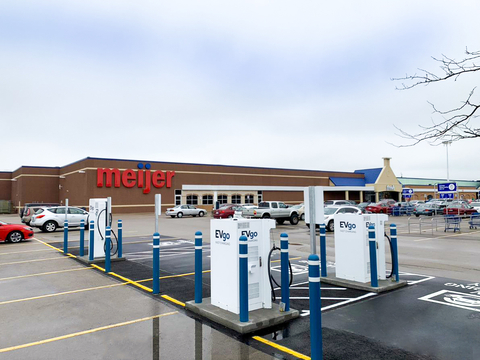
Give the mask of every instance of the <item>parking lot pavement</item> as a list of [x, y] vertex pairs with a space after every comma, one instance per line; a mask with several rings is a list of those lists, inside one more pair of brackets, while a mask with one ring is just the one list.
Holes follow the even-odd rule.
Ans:
[[[322, 284], [322, 310], [325, 359], [478, 359], [478, 351], [475, 346], [467, 348], [468, 343], [478, 343], [472, 327], [478, 317], [475, 305], [480, 294], [458, 294], [458, 290], [476, 283], [480, 273], [477, 265], [480, 252], [480, 231], [462, 228], [460, 233], [446, 232], [441, 228], [429, 228], [415, 229], [411, 220], [409, 232], [407, 218], [392, 218], [399, 230], [399, 242], [401, 278], [409, 281], [410, 285], [404, 290], [380, 295]], [[108, 278], [92, 269], [78, 270], [83, 267], [70, 258], [54, 260], [55, 251], [35, 242], [16, 244], [17, 248], [26, 244], [33, 246], [24, 259], [2, 259], [1, 251], [6, 248], [0, 246], [0, 260], [18, 267], [17, 271], [9, 269], [9, 264], [4, 267], [12, 281], [25, 281], [24, 277], [13, 279], [15, 271], [27, 276], [35, 265], [46, 267], [44, 273], [50, 272], [47, 266], [56, 266], [73, 274], [92, 274], [101, 276], [106, 283], [99, 282], [82, 293], [115, 294], [110, 300], [118, 310], [117, 299], [124, 288], [157, 303], [159, 299], [171, 310], [184, 314], [183, 303], [194, 298], [193, 264], [193, 240], [195, 232], [199, 230], [204, 233], [203, 270], [203, 293], [206, 298], [210, 295], [209, 254], [209, 218], [161, 219], [160, 226], [162, 237], [160, 254], [160, 299], [150, 296], [152, 285], [152, 242], [149, 230], [155, 218], [147, 214], [146, 220], [137, 215], [124, 217], [124, 253], [128, 260], [112, 264], [112, 271], [120, 275], [115, 279]], [[310, 354], [308, 290], [305, 261], [309, 253], [309, 231], [301, 222], [299, 226], [281, 225], [274, 230], [272, 238], [279, 239], [282, 232], [289, 233], [292, 267], [295, 273], [291, 291], [291, 307], [301, 311], [301, 317], [287, 325], [256, 334], [252, 337], [241, 338], [218, 326], [205, 321], [203, 325], [186, 317], [186, 322], [192, 321], [195, 332], [188, 335], [185, 348], [198, 341], [199, 333], [204, 337], [201, 347], [203, 352], [213, 347], [204, 343], [220, 337], [223, 344], [228, 339], [236, 339], [231, 346], [236, 358], [307, 358]], [[63, 248], [63, 233], [59, 231], [52, 234], [36, 233], [37, 238], [51, 246]], [[63, 294], [58, 297], [75, 295], [71, 282], [63, 280], [46, 286]], [[327, 232], [327, 257], [330, 267], [334, 266], [334, 253], [333, 234]], [[79, 230], [69, 232], [69, 252], [78, 254]], [[107, 330], [87, 334], [101, 343], [109, 340], [103, 337]], [[117, 327], [125, 332], [131, 326], [144, 326], [155, 319]], [[31, 287], [44, 296], [48, 293], [41, 282]], [[457, 352], [463, 357], [453, 357], [455, 345], [460, 344], [468, 350]], [[187, 358], [198, 358], [198, 346], [194, 345]], [[68, 326], [62, 322], [68, 315], [61, 309], [60, 327]], [[459, 326], [468, 330], [448, 337]], [[272, 260], [272, 272], [275, 277], [277, 257]], [[85, 296], [89, 303], [94, 303], [97, 298]], [[442, 286], [451, 282], [459, 286], [452, 291], [453, 286]], [[442, 347], [431, 346], [437, 341], [442, 341]], [[457, 302], [456, 306], [444, 305], [450, 301]], [[30, 296], [27, 290], [21, 294], [24, 298]], [[167, 354], [170, 348], [167, 344], [163, 349]], [[160, 324], [168, 322], [160, 317]], [[441, 279], [442, 276], [459, 280]], [[8, 296], [0, 301], [11, 301]], [[86, 339], [86, 334], [75, 337]], [[52, 311], [46, 318], [55, 316]], [[279, 289], [275, 289], [275, 295], [279, 295]], [[109, 307], [100, 300], [101, 306]], [[152, 335], [159, 332], [151, 329]], [[173, 336], [180, 336], [173, 330]], [[441, 331], [435, 327], [440, 324]], [[402, 335], [396, 340], [397, 333]], [[155, 354], [155, 348], [149, 354]]]
[[209, 358], [250, 359], [272, 359], [268, 355], [191, 318], [166, 303], [145, 294], [123, 281], [107, 276], [90, 266], [86, 266], [35, 240], [15, 244], [0, 244], [0, 316], [1, 322], [0, 359], [128, 359], [200, 359], [204, 356]]

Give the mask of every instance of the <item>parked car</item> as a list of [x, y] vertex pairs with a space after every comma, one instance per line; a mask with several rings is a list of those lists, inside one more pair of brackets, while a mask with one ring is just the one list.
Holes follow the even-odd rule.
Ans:
[[470, 215], [478, 212], [477, 211], [477, 210], [471, 206], [467, 204], [463, 203], [451, 203], [453, 204], [449, 204], [445, 209], [444, 207], [443, 213], [447, 215]]
[[0, 221], [0, 241], [5, 242], [17, 243], [23, 240], [29, 239], [34, 236], [34, 232], [32, 228], [24, 225], [16, 224], [11, 224]]
[[365, 208], [366, 211], [373, 213], [378, 213], [391, 214], [395, 202], [392, 203], [383, 201], [375, 204], [374, 205], [370, 205]]
[[441, 214], [443, 214], [443, 210], [445, 207], [445, 205], [438, 204], [432, 203], [434, 204], [427, 203], [423, 203], [425, 204], [420, 204], [416, 207], [415, 208], [413, 212], [417, 218], [421, 215], [431, 216]]
[[213, 217], [216, 219], [229, 218], [233, 218], [235, 214], [236, 210], [237, 211], [243, 212], [246, 208], [240, 205], [236, 205], [232, 204], [232, 205], [223, 206], [218, 209], [213, 211]]
[[358, 214], [358, 215], [362, 214], [362, 212], [358, 207], [354, 206], [329, 206], [324, 209], [324, 213], [326, 230], [332, 232], [334, 231], [334, 216], [337, 214]]
[[367, 212], [366, 207], [370, 205], [375, 205], [375, 203], [367, 202], [363, 202], [357, 205], [357, 207], [361, 210], [363, 211], [361, 212]]
[[334, 205], [339, 206], [344, 205], [355, 205], [355, 202], [351, 203], [353, 202], [349, 200], [328, 200], [323, 202], [325, 207]]
[[282, 225], [285, 221], [289, 221], [291, 225], [297, 225], [299, 221], [299, 215], [297, 210], [288, 207], [285, 203], [276, 201], [263, 201], [265, 202], [260, 202], [258, 208], [252, 209], [246, 209], [242, 212], [244, 217], [259, 218], [265, 218], [263, 219], [271, 218], [276, 220], [277, 224]]
[[[334, 232], [334, 216], [337, 214], [362, 214], [362, 211], [358, 207], [349, 205], [335, 205], [329, 206], [324, 208], [324, 222], [327, 231]], [[309, 223], [306, 223], [307, 227], [311, 227]], [[316, 224], [316, 228], [320, 227]]]
[[470, 204], [470, 206], [471, 206], [478, 212], [480, 212], [480, 202], [476, 201], [472, 201]]
[[300, 218], [300, 220], [305, 220], [305, 206], [302, 202], [302, 204], [294, 205], [289, 208], [294, 209], [297, 211]]
[[[45, 207], [40, 209], [32, 216], [30, 224], [31, 226], [40, 228], [43, 232], [54, 232], [57, 228], [61, 228], [64, 226], [65, 216], [65, 206], [61, 206], [57, 207]], [[85, 230], [88, 228], [88, 219], [89, 213], [83, 209], [75, 207], [68, 207], [67, 219], [69, 228], [72, 227], [79, 227], [82, 219], [84, 221]]]
[[426, 201], [418, 200], [413, 200], [409, 201], [409, 204], [414, 206], [414, 207], [420, 204], [424, 204], [425, 202]]
[[190, 216], [195, 217], [198, 215], [199, 217], [203, 217], [208, 212], [204, 209], [198, 208], [196, 206], [192, 205], [178, 205], [173, 208], [169, 208], [167, 209], [165, 214], [172, 217], [172, 218], [176, 217], [180, 218], [184, 216]]
[[26, 203], [24, 207], [24, 208], [21, 209], [20, 214], [21, 222], [27, 224], [25, 225], [30, 225], [31, 217], [40, 209], [44, 207], [51, 207], [60, 206], [60, 204], [58, 203]]

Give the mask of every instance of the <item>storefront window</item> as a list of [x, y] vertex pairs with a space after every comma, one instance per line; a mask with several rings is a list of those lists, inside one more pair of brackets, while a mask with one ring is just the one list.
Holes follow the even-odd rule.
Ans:
[[236, 194], [238, 195], [232, 195], [232, 204], [241, 204], [241, 195], [240, 195]]
[[248, 195], [245, 195], [245, 204], [253, 204], [254, 202], [254, 195], [250, 194], [246, 194]]
[[186, 199], [187, 203], [187, 205], [198, 205], [198, 196], [196, 195], [187, 195]]
[[202, 200], [202, 204], [205, 205], [212, 205], [213, 203], [213, 195], [203, 195]]
[[226, 204], [228, 202], [228, 198], [227, 195], [218, 195], [218, 200], [219, 204]]

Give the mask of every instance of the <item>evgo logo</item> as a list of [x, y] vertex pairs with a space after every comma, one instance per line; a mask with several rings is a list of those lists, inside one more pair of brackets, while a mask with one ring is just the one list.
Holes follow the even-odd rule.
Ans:
[[242, 236], [246, 236], [247, 238], [252, 239], [256, 238], [258, 236], [258, 232], [247, 230], [249, 231], [244, 230], [241, 234]]
[[351, 231], [351, 230], [356, 229], [356, 224], [347, 222], [345, 221], [340, 221], [340, 228], [342, 228], [347, 229]]
[[215, 230], [215, 238], [218, 238], [223, 240], [224, 241], [230, 239], [230, 234], [221, 230]]

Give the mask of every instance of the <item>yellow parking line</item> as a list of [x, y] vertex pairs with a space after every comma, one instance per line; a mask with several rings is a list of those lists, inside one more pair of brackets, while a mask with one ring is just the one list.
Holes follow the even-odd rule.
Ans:
[[149, 292], [153, 292], [153, 289], [152, 289], [140, 284], [137, 282], [122, 276], [113, 272], [110, 272], [109, 274], [127, 282], [128, 283], [138, 287], [144, 290]]
[[26, 263], [36, 262], [52, 260], [68, 259], [65, 257], [56, 257], [52, 258], [46, 258], [30, 260], [26, 260], [13, 262], [7, 263], [0, 263], [0, 266], [6, 265], [10, 265]]
[[[175, 275], [164, 276], [159, 278], [160, 280], [170, 278], [181, 277], [195, 275], [195, 274], [193, 271], [192, 273], [188, 273]], [[138, 283], [143, 282], [152, 281], [153, 279], [154, 278], [151, 278], [147, 279], [139, 280], [137, 281]], [[210, 270], [204, 270], [206, 271], [202, 271], [202, 273], [208, 273], [212, 271]]]
[[[301, 257], [296, 257], [294, 258], [289, 258], [289, 262], [291, 260], [299, 260], [303, 258]], [[272, 260], [271, 263], [278, 262], [282, 261], [281, 260], [281, 259], [277, 260]]]
[[50, 272], [38, 273], [26, 275], [16, 276], [4, 278], [0, 278], [0, 281], [17, 279], [30, 277], [46, 275], [63, 273], [67, 272], [76, 271], [86, 270], [93, 269], [93, 267], [84, 267], [80, 268], [73, 269], [54, 271]]
[[12, 252], [0, 253], [0, 256], [4, 255], [17, 254], [28, 253], [35, 252], [48, 251], [48, 249], [39, 249], [37, 250], [21, 251]]
[[71, 294], [89, 291], [109, 288], [126, 285], [128, 283], [124, 282], [126, 283], [120, 283], [101, 286], [69, 291], [63, 292], [44, 295], [27, 298], [26, 298], [11, 300], [0, 302], [0, 305], [4, 305], [8, 304], [21, 302], [35, 300], [52, 297]]
[[35, 240], [41, 243], [42, 244], [47, 246], [53, 249], [62, 253], [63, 253], [63, 250], [62, 250], [51, 245], [43, 241], [36, 238], [32, 238]]
[[128, 321], [110, 325], [100, 327], [88, 330], [77, 332], [65, 335], [38, 341], [10, 347], [0, 349], [0, 353], [2, 353], [17, 350], [58, 341], [67, 339], [79, 336], [90, 334], [97, 332], [111, 329], [119, 327], [138, 323], [154, 319], [172, 315], [179, 313], [175, 311], [171, 312], [148, 317]]
[[178, 305], [185, 307], [185, 303], [182, 302], [171, 297], [167, 295], [161, 295], [162, 298], [166, 298], [165, 299], [170, 301]]
[[279, 350], [303, 360], [310, 360], [311, 358], [305, 355], [290, 349], [284, 346], [282, 346], [258, 336], [253, 336], [253, 339], [263, 343]]

